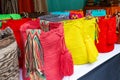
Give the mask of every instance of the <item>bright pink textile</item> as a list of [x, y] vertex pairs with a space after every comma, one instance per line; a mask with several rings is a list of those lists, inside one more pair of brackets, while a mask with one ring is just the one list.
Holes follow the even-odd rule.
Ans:
[[[73, 63], [71, 55], [67, 49], [64, 42], [64, 35], [63, 28], [63, 24], [59, 23], [55, 23], [51, 22], [50, 23], [49, 25], [51, 30], [47, 32], [41, 31], [40, 39], [44, 53], [44, 70], [46, 78], [46, 80], [62, 80], [63, 76], [68, 76], [72, 74], [73, 72]], [[31, 29], [31, 26], [32, 28], [33, 26], [32, 30], [34, 28], [38, 28], [40, 24], [39, 23], [39, 22], [32, 22], [36, 24], [36, 25], [29, 25], [29, 28], [27, 24], [26, 26], [26, 23], [23, 25], [25, 29], [22, 30], [28, 29]], [[28, 80], [28, 78], [25, 78], [25, 67], [23, 71], [24, 76], [24, 80]], [[26, 41], [27, 38], [27, 35], [23, 35], [24, 33], [22, 34]], [[29, 22], [28, 24], [30, 24]], [[38, 26], [37, 24], [38, 23]]]
[[[62, 80], [63, 76], [71, 75], [73, 72], [73, 65], [72, 58], [70, 54], [65, 46], [64, 40], [63, 25], [62, 25], [58, 23], [50, 23], [50, 27], [52, 27], [51, 31], [47, 32], [42, 32], [40, 36], [40, 40], [44, 51], [44, 64], [45, 62], [44, 66], [45, 65], [44, 69], [45, 67], [45, 71], [46, 79], [49, 80]], [[57, 27], [59, 28], [54, 28]], [[64, 69], [63, 67], [64, 65]]]

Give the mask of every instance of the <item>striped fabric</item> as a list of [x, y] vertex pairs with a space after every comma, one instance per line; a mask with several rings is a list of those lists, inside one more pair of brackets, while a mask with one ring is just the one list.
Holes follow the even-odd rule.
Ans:
[[[18, 51], [17, 44], [13, 35], [14, 34], [9, 34], [11, 35], [7, 35], [5, 38], [5, 35], [3, 39], [3, 36], [0, 40], [0, 80], [19, 80], [19, 73], [18, 58], [18, 53], [17, 55]], [[7, 31], [8, 31], [9, 30], [5, 30], [4, 32]], [[8, 32], [5, 33], [7, 34]], [[1, 30], [0, 32], [2, 32]]]
[[43, 60], [43, 50], [41, 44], [41, 43], [38, 36], [40, 35], [41, 31], [39, 30], [28, 30], [27, 34], [28, 36], [27, 35], [27, 40], [25, 48], [25, 64], [27, 71], [26, 73], [28, 74], [25, 76], [30, 76], [30, 80], [45, 80], [45, 78], [43, 70], [44, 61]]

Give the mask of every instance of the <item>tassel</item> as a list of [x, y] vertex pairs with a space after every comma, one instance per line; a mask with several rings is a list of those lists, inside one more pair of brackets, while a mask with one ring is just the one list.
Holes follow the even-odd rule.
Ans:
[[69, 76], [73, 74], [73, 63], [71, 54], [67, 51], [66, 51], [62, 54], [61, 55], [61, 61], [60, 59], [61, 63], [61, 71], [64, 76]]
[[89, 63], [92, 63], [96, 61], [98, 56], [98, 51], [94, 43], [94, 41], [91, 41], [93, 40], [89, 37], [91, 36], [87, 36], [87, 39], [86, 37], [85, 42], [88, 54], [88, 59]]
[[73, 63], [72, 56], [69, 52], [65, 44], [64, 37], [62, 36], [61, 38], [62, 42], [61, 47], [62, 49], [60, 57], [60, 69], [61, 75], [68, 76], [72, 75], [73, 73]]

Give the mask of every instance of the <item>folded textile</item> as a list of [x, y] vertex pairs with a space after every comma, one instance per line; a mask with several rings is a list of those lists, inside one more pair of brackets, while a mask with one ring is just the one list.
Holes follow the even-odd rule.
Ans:
[[66, 20], [70, 19], [69, 18], [69, 16], [59, 15], [50, 15], [52, 14], [48, 15], [41, 16], [39, 17], [42, 21], [43, 20], [55, 22]]
[[97, 9], [99, 10], [86, 10], [86, 16], [92, 16], [97, 17], [102, 16], [106, 16], [106, 10], [102, 9]]
[[62, 11], [64, 12], [60, 11], [57, 11], [49, 13], [53, 15], [58, 15], [69, 16], [70, 14], [70, 12], [68, 11]]

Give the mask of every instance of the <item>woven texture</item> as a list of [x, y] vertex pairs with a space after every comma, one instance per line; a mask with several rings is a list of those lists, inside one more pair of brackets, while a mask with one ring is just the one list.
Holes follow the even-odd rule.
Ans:
[[64, 30], [65, 42], [68, 49], [72, 55], [74, 64], [78, 64], [76, 65], [81, 64], [92, 63], [96, 61], [97, 60], [98, 52], [94, 43], [95, 37], [96, 26], [95, 28], [96, 21], [95, 21], [96, 19], [95, 18], [88, 20], [84, 18], [82, 18], [80, 19], [64, 21]]
[[0, 48], [0, 80], [19, 80], [19, 73], [18, 58], [18, 49], [17, 44], [13, 35], [14, 34], [9, 34], [9, 37], [7, 34], [6, 37], [3, 38], [3, 36], [1, 40], [0, 38], [0, 45], [1, 43]]
[[114, 49], [114, 45], [117, 39], [116, 32], [116, 18], [114, 17], [112, 18], [107, 18], [109, 19], [101, 18], [100, 18], [98, 23], [100, 30], [98, 39], [99, 41], [96, 45], [99, 52], [103, 52], [101, 53], [112, 51]]
[[[73, 65], [72, 58], [70, 54], [65, 46], [63, 32], [63, 24], [59, 23], [50, 22], [49, 25], [49, 31], [46, 32], [42, 30], [45, 30], [41, 28], [36, 30], [32, 29], [34, 28], [38, 28], [36, 27], [40, 26], [40, 22], [38, 22], [37, 21], [38, 25], [36, 25], [36, 20], [33, 24], [35, 23], [35, 25], [28, 25], [24, 26], [24, 27], [27, 31], [27, 33], [30, 33], [35, 31], [34, 36], [33, 34], [29, 35], [32, 36], [30, 40], [32, 40], [33, 38], [33, 41], [29, 41], [29, 45], [32, 46], [33, 44], [33, 47], [29, 47], [30, 49], [26, 51], [25, 56], [26, 58], [25, 59], [25, 65], [29, 64], [33, 67], [30, 68], [30, 73], [33, 72], [31, 73], [36, 73], [37, 69], [33, 64], [36, 63], [34, 64], [40, 63], [40, 61], [35, 61], [33, 60], [35, 59], [37, 60], [37, 57], [41, 58], [38, 60], [41, 60], [42, 55], [41, 57], [40, 53], [41, 55], [41, 48], [38, 47], [42, 46], [43, 52], [42, 50], [44, 57], [43, 56], [44, 60], [44, 67], [42, 68], [37, 68], [41, 70], [38, 70], [45, 74], [46, 80], [62, 80], [63, 76], [67, 76], [72, 74], [73, 72]], [[26, 65], [24, 71], [23, 69], [24, 75], [23, 75], [25, 79], [25, 80], [27, 79], [28, 80], [32, 80], [31, 75], [34, 77], [36, 76], [31, 74], [28, 74], [27, 78], [26, 76], [27, 72], [29, 72], [29, 69], [28, 71], [27, 66]], [[26, 55], [27, 56], [30, 56], [30, 54], [34, 55], [35, 54], [38, 56], [36, 57], [30, 59], [27, 59]], [[24, 35], [22, 34], [26, 41], [27, 40], [29, 39], [28, 35]], [[34, 39], [34, 37], [36, 37], [36, 33], [38, 37], [36, 38]], [[37, 75], [38, 78], [40, 78], [42, 77]], [[42, 44], [36, 44], [40, 42]], [[32, 53], [28, 53], [29, 50]], [[33, 68], [34, 66], [35, 72], [32, 68]], [[26, 29], [31, 29], [30, 31]], [[45, 26], [46, 28], [46, 24], [44, 24]], [[42, 27], [44, 27], [43, 24]], [[40, 32], [40, 34], [37, 33]], [[39, 55], [36, 54], [39, 53]], [[34, 49], [32, 48], [34, 47]], [[26, 49], [28, 49], [27, 47]], [[31, 43], [32, 42], [34, 43]]]
[[[24, 48], [22, 41], [22, 39], [20, 35], [20, 31], [21, 25], [30, 20], [32, 19], [29, 18], [22, 18], [24, 19], [12, 20], [8, 20], [7, 22], [2, 24], [2, 29], [4, 29], [9, 26], [13, 31], [15, 36], [15, 38], [19, 48], [20, 48], [21, 54], [19, 58], [19, 64], [21, 65], [19, 65], [22, 69], [23, 63], [23, 56], [22, 55], [24, 54], [24, 50], [23, 46]], [[14, 24], [13, 25], [13, 23], [14, 23]]]

